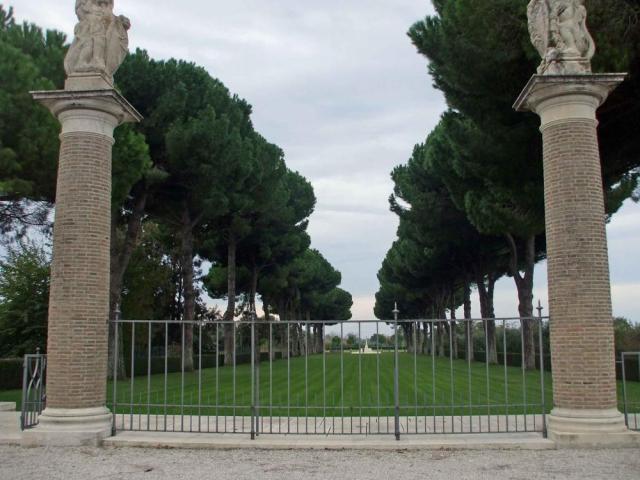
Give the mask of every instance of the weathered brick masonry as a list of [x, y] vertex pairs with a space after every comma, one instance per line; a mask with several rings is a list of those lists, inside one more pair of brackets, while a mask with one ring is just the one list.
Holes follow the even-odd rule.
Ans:
[[58, 176], [49, 316], [47, 391], [47, 408], [90, 408], [104, 406], [107, 350], [111, 196], [111, 155], [113, 139], [107, 136], [88, 132], [62, 133]]
[[583, 409], [612, 409], [617, 407], [610, 285], [602, 180], [597, 133], [597, 121], [588, 119], [564, 119], [543, 126], [546, 225], [551, 326], [551, 349], [554, 384], [554, 403], [556, 408]]

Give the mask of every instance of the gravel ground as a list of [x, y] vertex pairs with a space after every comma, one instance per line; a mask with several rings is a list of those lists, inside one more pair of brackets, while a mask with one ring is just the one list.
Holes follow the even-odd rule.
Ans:
[[640, 450], [558, 451], [474, 451], [462, 452], [440, 451], [411, 452], [305, 451], [247, 451], [110, 449], [83, 448], [79, 449], [27, 449], [0, 445], [0, 480], [99, 480], [214, 479], [307, 480], [340, 478], [352, 480], [381, 479], [423, 480], [430, 479], [480, 480], [484, 479], [545, 480], [597, 479], [638, 480], [640, 476]]

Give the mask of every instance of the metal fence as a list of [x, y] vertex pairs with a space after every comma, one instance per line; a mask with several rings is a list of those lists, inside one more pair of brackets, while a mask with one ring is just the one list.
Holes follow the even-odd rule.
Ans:
[[[251, 434], [252, 439], [261, 434], [391, 435], [471, 433], [546, 432], [546, 414], [551, 404], [550, 376], [547, 372], [548, 321], [543, 317], [466, 320], [310, 321], [267, 321], [249, 318], [234, 322], [200, 322], [119, 320], [115, 322], [116, 348], [113, 367], [116, 374], [109, 384], [114, 430]], [[523, 358], [533, 355], [527, 365]]]
[[[622, 389], [623, 410], [627, 427], [631, 430], [640, 431], [640, 352], [623, 352], [621, 355]], [[635, 388], [632, 389], [632, 384]]]
[[36, 354], [25, 355], [23, 366], [23, 380], [20, 424], [22, 430], [34, 427], [38, 424], [40, 415], [46, 406], [46, 363], [47, 359], [46, 355], [38, 353]]

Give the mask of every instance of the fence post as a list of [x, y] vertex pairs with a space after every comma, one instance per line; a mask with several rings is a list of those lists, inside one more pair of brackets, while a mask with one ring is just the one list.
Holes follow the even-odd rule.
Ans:
[[395, 415], [395, 421], [394, 428], [396, 441], [400, 441], [400, 416], [399, 393], [399, 363], [398, 340], [398, 320], [399, 310], [396, 302], [393, 312], [395, 325], [395, 347], [394, 354], [395, 358], [394, 367], [394, 393]]
[[627, 394], [626, 389], [626, 379], [625, 358], [625, 354], [623, 351], [621, 354], [621, 366], [622, 382], [623, 400], [625, 424], [629, 429], [628, 412]]
[[28, 355], [25, 355], [23, 362], [23, 371], [22, 394], [21, 415], [20, 419], [21, 429], [23, 431], [25, 430], [26, 420], [25, 415], [27, 411], [27, 390], [28, 386], [27, 382], [28, 376]]
[[112, 410], [112, 436], [116, 436], [117, 426], [116, 428], [117, 416], [117, 384], [118, 378], [119, 356], [119, 323], [121, 315], [120, 305], [118, 304], [115, 311], [114, 328], [114, 341], [113, 364], [113, 387]]
[[256, 436], [255, 427], [255, 418], [256, 420], [255, 411], [255, 370], [256, 366], [255, 361], [255, 323], [252, 317], [249, 317], [251, 321], [250, 325], [251, 331], [251, 440], [255, 440]]
[[543, 321], [542, 314], [543, 308], [539, 300], [537, 309], [539, 321], [539, 345], [540, 367], [542, 406], [543, 437], [547, 438], [546, 409], [545, 375], [544, 349], [543, 342]]

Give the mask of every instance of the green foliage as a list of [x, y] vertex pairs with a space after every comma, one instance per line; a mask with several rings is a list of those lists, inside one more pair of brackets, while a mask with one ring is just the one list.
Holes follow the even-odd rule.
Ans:
[[121, 208], [125, 203], [130, 193], [132, 188], [139, 180], [152, 171], [152, 163], [149, 154], [148, 146], [143, 135], [135, 131], [134, 127], [128, 124], [125, 124], [116, 129], [114, 134], [115, 140], [113, 151], [112, 182], [112, 208], [117, 209]]
[[64, 34], [53, 31], [44, 31], [32, 24], [16, 25], [12, 18], [12, 9], [8, 13], [0, 7], [0, 145], [2, 153], [1, 172], [3, 195], [28, 195], [38, 199], [52, 200], [54, 188], [58, 125], [55, 120], [44, 108], [39, 106], [30, 98], [29, 90], [53, 89], [62, 85], [63, 74], [62, 59], [66, 50]]
[[37, 347], [44, 351], [46, 347], [50, 263], [48, 253], [41, 247], [32, 243], [23, 243], [16, 247], [9, 248], [5, 257], [0, 263], [0, 357], [19, 356], [29, 353], [35, 353]]
[[[513, 276], [518, 287], [521, 315], [530, 316], [532, 308], [533, 265], [545, 256], [544, 227], [544, 202], [541, 141], [536, 115], [516, 113], [511, 105], [541, 60], [530, 42], [526, 14], [526, 2], [511, 0], [438, 0], [433, 2], [437, 13], [414, 24], [407, 33], [418, 51], [429, 59], [429, 70], [435, 85], [445, 96], [449, 109], [423, 145], [417, 145], [408, 163], [395, 169], [392, 176], [395, 185], [390, 207], [400, 218], [397, 240], [390, 250], [378, 275], [381, 286], [376, 298], [376, 316], [388, 319], [395, 302], [400, 303], [403, 317], [429, 316], [429, 309], [440, 317], [444, 315], [442, 296], [453, 298], [452, 308], [460, 303], [459, 287], [471, 279], [479, 286], [483, 314], [493, 312], [487, 305], [489, 293], [484, 284], [485, 278], [494, 279], [506, 272]], [[637, 2], [592, 0], [588, 4], [590, 26], [600, 50], [593, 65], [596, 71], [631, 71], [632, 75], [615, 93], [599, 113], [603, 165], [608, 211], [611, 215], [638, 189], [640, 146], [635, 135], [631, 132], [640, 106], [637, 69], [640, 64], [638, 16], [640, 12]]]
[[614, 321], [615, 348], [617, 354], [624, 352], [640, 352], [640, 324], [634, 324], [625, 318], [615, 318]]
[[[51, 114], [32, 100], [29, 91], [36, 90], [53, 89], [56, 85], [53, 80], [56, 52], [64, 52], [64, 37], [54, 32], [43, 33], [38, 27], [26, 24], [21, 27], [6, 19], [11, 16], [0, 8], [0, 18], [5, 18], [0, 25], [0, 199], [6, 202], [18, 202], [24, 199], [52, 202], [55, 189], [55, 173], [58, 150], [58, 126]], [[14, 227], [14, 222], [23, 220], [20, 215], [0, 216], [0, 221], [5, 232]]]
[[[23, 378], [23, 358], [0, 358], [0, 391], [18, 389], [21, 389]], [[18, 394], [22, 392], [18, 390]]]
[[176, 318], [172, 309], [177, 293], [176, 267], [172, 262], [170, 253], [172, 248], [169, 237], [169, 233], [159, 225], [149, 222], [144, 225], [141, 239], [133, 254], [124, 278], [122, 302], [122, 311], [126, 318], [144, 320]]
[[[306, 229], [316, 201], [311, 184], [303, 176], [287, 168], [282, 150], [253, 130], [250, 104], [229, 92], [223, 83], [195, 64], [179, 60], [155, 61], [142, 49], [128, 56], [114, 79], [120, 91], [145, 117], [139, 125], [125, 125], [116, 129], [113, 154], [112, 237], [112, 279], [112, 310], [120, 300], [126, 318], [184, 318], [188, 315], [209, 315], [199, 295], [199, 266], [204, 259], [214, 263], [208, 283], [216, 294], [229, 295], [219, 272], [229, 276], [238, 266], [238, 293], [255, 298], [256, 294], [295, 302], [295, 307], [340, 319], [350, 318], [351, 295], [337, 288], [341, 276], [323, 259], [306, 266], [301, 260], [312, 254]], [[29, 91], [61, 89], [64, 83], [63, 61], [67, 46], [64, 34], [43, 30], [32, 24], [16, 25], [12, 11], [0, 8], [0, 202], [0, 230], [19, 234], [35, 223], [47, 224], [48, 207], [54, 203], [59, 126], [52, 115], [31, 99]], [[237, 262], [228, 267], [226, 252], [232, 242], [237, 249]], [[46, 319], [46, 295], [39, 307]]]

